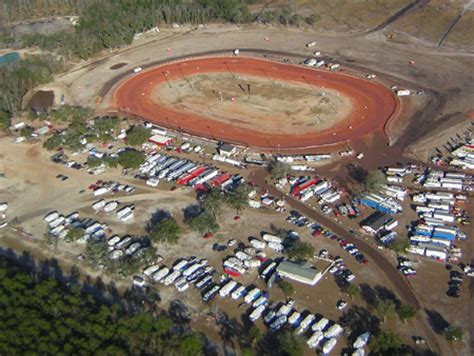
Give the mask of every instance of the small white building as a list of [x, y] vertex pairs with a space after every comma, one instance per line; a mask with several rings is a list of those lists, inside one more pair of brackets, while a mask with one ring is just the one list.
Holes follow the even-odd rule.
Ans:
[[318, 272], [313, 266], [308, 263], [300, 263], [300, 264], [289, 261], [284, 261], [279, 264], [277, 268], [277, 272], [282, 276], [305, 284], [314, 285], [320, 280], [322, 276], [321, 272]]
[[229, 157], [233, 155], [237, 152], [237, 148], [233, 145], [226, 143], [224, 143], [220, 145], [218, 149], [220, 155], [222, 156]]

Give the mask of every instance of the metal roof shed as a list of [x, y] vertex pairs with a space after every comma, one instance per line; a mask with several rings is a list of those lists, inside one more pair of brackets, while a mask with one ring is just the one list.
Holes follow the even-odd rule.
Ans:
[[277, 272], [282, 276], [305, 284], [314, 285], [319, 281], [322, 276], [314, 267], [307, 263], [300, 263], [300, 264], [289, 261], [283, 261], [277, 268]]

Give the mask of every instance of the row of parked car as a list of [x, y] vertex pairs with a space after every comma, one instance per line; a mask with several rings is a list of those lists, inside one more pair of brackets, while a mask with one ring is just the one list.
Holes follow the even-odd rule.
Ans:
[[173, 284], [179, 292], [183, 292], [188, 289], [191, 283], [195, 283], [200, 288], [204, 288], [206, 283], [211, 284], [216, 273], [213, 267], [208, 266], [208, 261], [205, 259], [198, 259], [193, 256], [192, 256], [178, 260], [171, 268], [157, 263], [144, 269], [142, 276], [135, 276], [133, 281], [134, 285], [141, 287], [145, 286], [147, 280], [153, 283], [161, 283], [167, 286]]
[[450, 279], [448, 283], [448, 289], [447, 293], [446, 293], [448, 297], [456, 298], [460, 298], [461, 289], [463, 281], [463, 274], [457, 271], [451, 271], [450, 274]]
[[93, 190], [94, 196], [98, 196], [103, 195], [107, 193], [114, 195], [120, 192], [123, 192], [127, 194], [131, 194], [136, 191], [136, 187], [132, 185], [124, 184], [110, 180], [110, 181], [97, 180], [94, 184], [89, 185], [88, 189]]
[[[134, 258], [138, 258], [145, 252], [149, 245], [143, 241], [143, 240], [130, 235], [127, 235], [122, 237], [115, 235], [107, 240], [108, 248], [108, 257], [112, 260], [117, 260], [126, 256]], [[157, 260], [162, 260], [162, 256], [157, 256]]]
[[415, 277], [417, 273], [415, 268], [414, 267], [414, 263], [410, 260], [404, 257], [400, 256], [397, 260], [398, 262], [397, 268], [404, 276], [408, 278]]

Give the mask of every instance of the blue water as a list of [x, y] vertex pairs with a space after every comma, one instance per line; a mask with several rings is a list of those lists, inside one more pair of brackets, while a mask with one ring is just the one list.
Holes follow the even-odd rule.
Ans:
[[21, 59], [19, 54], [16, 52], [11, 52], [1, 56], [0, 57], [0, 67], [9, 63], [15, 62], [20, 60]]

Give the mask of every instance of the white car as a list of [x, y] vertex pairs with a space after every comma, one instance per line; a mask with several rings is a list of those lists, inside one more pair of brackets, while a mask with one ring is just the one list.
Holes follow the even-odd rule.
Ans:
[[109, 246], [113, 246], [117, 244], [121, 239], [121, 237], [117, 235], [114, 235], [114, 236], [110, 238], [107, 242]]
[[358, 153], [356, 157], [358, 159], [362, 159], [364, 157], [364, 153], [360, 152], [362, 153]]
[[228, 241], [227, 246], [230, 247], [234, 246], [237, 242], [235, 239], [232, 239]]
[[143, 277], [139, 276], [134, 276], [133, 279], [133, 285], [139, 287], [144, 287], [145, 285], [145, 281]]
[[343, 300], [339, 300], [336, 305], [336, 306], [338, 310], [343, 310], [346, 306], [347, 308], [348, 303], [347, 302]]

